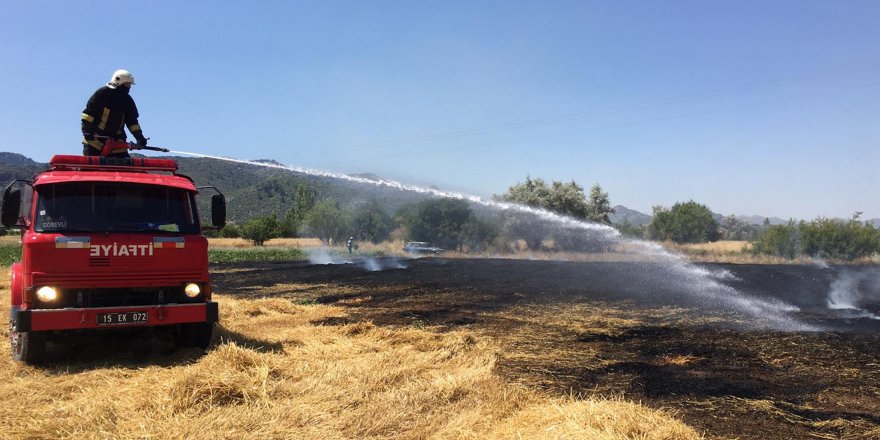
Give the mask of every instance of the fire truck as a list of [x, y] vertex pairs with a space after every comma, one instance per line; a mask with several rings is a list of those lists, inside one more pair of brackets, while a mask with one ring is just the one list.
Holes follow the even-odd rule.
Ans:
[[[10, 338], [13, 358], [28, 363], [41, 362], [47, 342], [57, 342], [83, 332], [119, 331], [123, 329], [159, 327], [169, 330], [178, 346], [207, 348], [218, 316], [217, 303], [212, 301], [212, 292], [208, 269], [207, 240], [202, 233], [204, 229], [221, 228], [225, 225], [226, 203], [223, 194], [214, 187], [196, 187], [191, 178], [178, 173], [177, 161], [161, 158], [128, 158], [55, 155], [47, 168], [31, 181], [15, 180], [4, 190], [0, 220], [7, 228], [21, 228], [21, 261], [11, 265]], [[197, 207], [197, 195], [204, 190], [211, 190], [211, 225], [202, 226]]]

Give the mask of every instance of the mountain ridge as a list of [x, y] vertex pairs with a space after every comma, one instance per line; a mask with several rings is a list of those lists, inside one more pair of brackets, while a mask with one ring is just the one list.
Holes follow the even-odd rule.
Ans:
[[[180, 173], [190, 176], [201, 186], [214, 186], [227, 195], [230, 220], [239, 223], [251, 217], [274, 213], [282, 217], [293, 204], [298, 185], [307, 183], [315, 188], [319, 198], [333, 198], [343, 202], [355, 204], [366, 199], [373, 198], [386, 204], [392, 213], [403, 204], [418, 200], [422, 196], [414, 194], [410, 197], [398, 195], [394, 197], [384, 194], [380, 186], [372, 188], [350, 182], [270, 167], [206, 158], [171, 156], [161, 157], [177, 160]], [[0, 152], [0, 182], [5, 185], [16, 179], [30, 179], [37, 173], [47, 168], [48, 164], [35, 161], [24, 155], [12, 152]], [[617, 204], [610, 218], [613, 224], [628, 222], [631, 226], [640, 226], [651, 222], [652, 216]], [[756, 215], [735, 215], [740, 220], [759, 225], [769, 218], [770, 224], [783, 224], [789, 221], [776, 217], [767, 217]], [[375, 174], [367, 172], [352, 175], [376, 181], [382, 180]], [[260, 159], [255, 162], [277, 165], [282, 165], [273, 159]], [[880, 228], [880, 218], [864, 220]], [[716, 220], [726, 216], [715, 213]], [[363, 192], [370, 196], [362, 197]]]

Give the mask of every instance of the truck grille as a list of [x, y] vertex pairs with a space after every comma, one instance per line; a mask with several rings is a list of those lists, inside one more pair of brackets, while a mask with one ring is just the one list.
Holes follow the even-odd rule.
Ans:
[[38, 308], [83, 308], [106, 307], [120, 307], [169, 304], [174, 303], [190, 303], [204, 301], [201, 297], [192, 301], [184, 295], [182, 287], [176, 286], [158, 288], [119, 288], [97, 289], [71, 289], [62, 291], [59, 301], [50, 305], [42, 304], [34, 304]]

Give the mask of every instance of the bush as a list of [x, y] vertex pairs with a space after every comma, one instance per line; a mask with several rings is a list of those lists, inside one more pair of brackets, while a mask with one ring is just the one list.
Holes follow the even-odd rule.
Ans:
[[880, 231], [869, 224], [859, 222], [857, 214], [850, 220], [819, 218], [811, 222], [801, 222], [797, 225], [792, 221], [785, 225], [768, 226], [751, 245], [755, 254], [766, 254], [791, 259], [801, 256], [846, 260], [867, 257], [880, 252]]
[[755, 254], [766, 254], [784, 258], [793, 259], [799, 255], [801, 251], [800, 236], [800, 231], [798, 226], [792, 220], [788, 224], [768, 226], [751, 245], [752, 252]]
[[347, 209], [341, 208], [335, 200], [331, 199], [325, 199], [318, 203], [305, 215], [304, 222], [308, 229], [309, 233], [318, 238], [326, 245], [342, 243], [351, 235], [353, 218], [352, 213]]
[[710, 209], [706, 206], [692, 201], [684, 203], [677, 203], [670, 209], [655, 206], [653, 219], [648, 229], [650, 238], [660, 240], [670, 240], [677, 243], [698, 243], [716, 241], [720, 238], [719, 228]]
[[827, 219], [822, 218], [801, 225], [802, 243], [802, 252], [807, 255], [816, 257], [849, 260], [869, 256], [877, 252], [880, 247], [880, 236], [875, 228], [869, 224], [863, 224], [855, 218], [848, 221], [836, 219]]
[[275, 215], [271, 215], [254, 218], [246, 222], [241, 228], [241, 237], [250, 241], [257, 246], [263, 246], [266, 241], [278, 237], [278, 223]]
[[241, 237], [241, 232], [239, 227], [234, 223], [227, 223], [225, 227], [219, 231], [219, 237], [226, 238], [237, 238]]

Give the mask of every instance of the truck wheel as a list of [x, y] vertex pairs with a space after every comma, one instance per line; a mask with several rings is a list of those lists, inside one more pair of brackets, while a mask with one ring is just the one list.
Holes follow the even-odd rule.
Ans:
[[203, 349], [207, 349], [210, 344], [213, 330], [213, 323], [193, 323], [189, 324], [181, 324], [179, 330], [175, 335], [175, 342], [178, 347], [195, 347]]
[[38, 363], [42, 360], [45, 349], [46, 337], [46, 333], [33, 331], [29, 332], [19, 332], [12, 323], [10, 330], [11, 351], [15, 360], [24, 362], [28, 364], [34, 364]]

